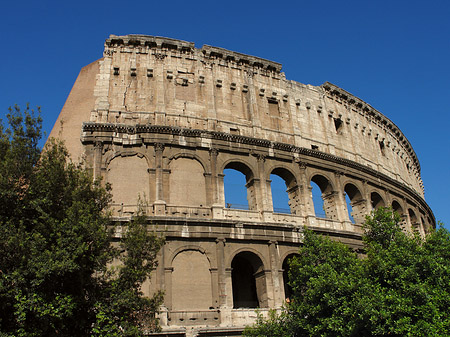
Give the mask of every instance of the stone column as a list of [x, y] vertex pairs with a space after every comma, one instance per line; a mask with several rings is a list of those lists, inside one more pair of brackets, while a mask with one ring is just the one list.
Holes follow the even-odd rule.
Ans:
[[267, 180], [265, 176], [265, 169], [264, 165], [266, 156], [261, 154], [256, 154], [257, 162], [257, 171], [256, 173], [257, 179], [255, 182], [259, 183], [259, 188], [256, 188], [257, 192], [256, 197], [258, 207], [257, 209], [262, 212], [264, 221], [273, 221], [273, 209], [272, 205], [269, 205], [268, 200], [272, 198], [268, 198]]
[[342, 174], [339, 172], [335, 172], [335, 191], [337, 192], [336, 205], [337, 211], [338, 221], [349, 224], [351, 223], [349, 219], [347, 206], [346, 205], [345, 197], [345, 193], [342, 187], [341, 180]]
[[369, 215], [372, 210], [372, 207], [371, 196], [368, 189], [367, 182], [365, 179], [363, 182], [363, 192], [362, 190], [363, 197], [366, 201], [366, 207], [367, 215]]
[[306, 169], [306, 164], [303, 162], [298, 162], [300, 173], [299, 178], [301, 193], [300, 199], [302, 204], [301, 214], [306, 217], [315, 217], [315, 215], [312, 198], [312, 188], [307, 178]]
[[270, 265], [272, 277], [273, 292], [274, 306], [277, 308], [282, 306], [284, 300], [283, 297], [283, 287], [282, 274], [280, 275], [279, 261], [279, 257], [277, 249], [277, 245], [278, 245], [277, 241], [269, 241], [268, 244], [270, 260]]
[[225, 243], [226, 242], [225, 238], [217, 238], [216, 241], [217, 266], [218, 272], [218, 304], [220, 308], [227, 306], [227, 301], [226, 282], [225, 277], [226, 279], [225, 262], [225, 255], [224, 251]]
[[94, 145], [94, 163], [93, 168], [94, 170], [93, 175], [95, 179], [100, 178], [101, 176], [101, 165], [102, 159], [103, 143], [99, 141], [96, 141]]
[[211, 177], [211, 182], [212, 182], [211, 186], [212, 190], [212, 200], [211, 200], [213, 205], [218, 204], [220, 199], [219, 194], [219, 188], [218, 184], [219, 182], [217, 168], [217, 162], [218, 150], [214, 148], [211, 148], [209, 152], [210, 154]]
[[156, 193], [154, 205], [154, 215], [164, 215], [166, 210], [166, 204], [164, 200], [163, 189], [163, 153], [165, 146], [161, 143], [155, 143], [154, 147], [155, 149], [155, 160], [156, 168], [155, 166], [156, 186]]

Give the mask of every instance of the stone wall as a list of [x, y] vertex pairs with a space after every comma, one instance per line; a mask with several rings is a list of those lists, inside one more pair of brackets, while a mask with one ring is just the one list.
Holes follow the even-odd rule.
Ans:
[[[361, 224], [372, 209], [381, 206], [391, 206], [401, 215], [405, 231], [418, 231], [422, 236], [435, 225], [434, 215], [424, 200], [419, 163], [411, 145], [394, 123], [365, 102], [330, 83], [317, 87], [287, 80], [278, 63], [210, 46], [197, 49], [193, 43], [159, 37], [130, 35], [112, 36], [106, 40], [103, 58], [83, 68], [51, 134], [64, 139], [74, 160], [84, 160], [96, 177], [101, 177], [113, 187], [112, 211], [117, 224], [124, 226], [136, 211], [139, 199], [144, 202], [150, 228], [163, 233], [168, 241], [159, 254], [159, 265], [151, 281], [146, 283], [144, 291], [149, 294], [158, 289], [165, 290], [165, 303], [160, 316], [165, 335], [197, 335], [201, 336], [238, 335], [243, 327], [255, 319], [255, 308], [280, 308], [288, 295], [285, 285], [287, 259], [297, 253], [302, 241], [302, 231], [305, 226], [343, 242], [357, 250], [361, 248]], [[225, 203], [226, 186], [224, 178], [226, 168], [238, 171], [244, 175], [249, 209], [238, 209]], [[271, 173], [285, 180], [289, 204], [288, 214], [277, 213], [272, 204]], [[315, 214], [311, 183], [317, 184], [322, 194], [324, 215]], [[346, 195], [350, 200], [352, 219], [347, 208]]]

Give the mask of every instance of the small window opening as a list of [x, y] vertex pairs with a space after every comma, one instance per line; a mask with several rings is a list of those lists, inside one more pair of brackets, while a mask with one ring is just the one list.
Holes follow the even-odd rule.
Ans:
[[114, 67], [114, 75], [119, 75], [119, 67]]
[[240, 132], [238, 128], [230, 128], [230, 134], [236, 135], [240, 135]]
[[313, 150], [317, 150], [320, 148], [316, 145], [311, 145], [311, 149]]
[[384, 156], [385, 153], [385, 146], [384, 141], [379, 141], [379, 146], [381, 151]]
[[337, 132], [339, 132], [341, 130], [343, 122], [340, 118], [334, 118], [334, 123], [336, 131]]

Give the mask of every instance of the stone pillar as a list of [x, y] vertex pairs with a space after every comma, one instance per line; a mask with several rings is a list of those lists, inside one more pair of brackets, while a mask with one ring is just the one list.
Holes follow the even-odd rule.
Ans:
[[156, 188], [156, 193], [154, 205], [154, 215], [164, 215], [166, 210], [166, 204], [164, 200], [163, 189], [163, 153], [165, 146], [161, 143], [155, 143], [154, 147], [155, 149], [155, 166]]
[[212, 201], [211, 199], [212, 205], [219, 204], [220, 197], [219, 196], [219, 182], [217, 168], [217, 162], [218, 150], [214, 148], [211, 148], [209, 152], [210, 154], [211, 177]]
[[172, 279], [173, 267], [167, 267], [167, 265], [164, 269], [165, 288], [165, 292], [164, 299], [166, 306], [169, 310], [172, 310], [173, 306], [172, 295]]
[[102, 159], [103, 143], [99, 141], [96, 141], [94, 145], [94, 163], [93, 168], [94, 170], [93, 175], [95, 179], [100, 178], [101, 176], [101, 167]]
[[335, 181], [335, 189], [337, 193], [336, 204], [338, 220], [343, 224], [344, 229], [349, 230], [353, 229], [352, 228], [351, 222], [348, 214], [347, 203], [345, 200], [345, 192], [342, 185], [341, 180], [342, 175], [339, 171], [334, 173]]
[[218, 277], [218, 304], [220, 308], [227, 306], [226, 277], [225, 264], [225, 256], [224, 249], [226, 240], [223, 238], [217, 238], [216, 241], [217, 266], [218, 272], [217, 271]]
[[[256, 196], [257, 200], [257, 205], [258, 205], [257, 209], [262, 212], [263, 217], [263, 221], [273, 221], [273, 206], [269, 202], [270, 198], [267, 186], [268, 182], [265, 176], [265, 169], [264, 165], [266, 156], [261, 154], [256, 154], [257, 162], [257, 170], [256, 174], [257, 178], [256, 182], [260, 183], [259, 184], [258, 188], [254, 188], [257, 192]], [[270, 185], [270, 179], [269, 182]]]
[[368, 216], [371, 212], [373, 208], [372, 207], [371, 195], [370, 195], [366, 180], [364, 180], [363, 183], [363, 192], [362, 190], [363, 197], [366, 201], [366, 206], [367, 214]]
[[281, 307], [284, 301], [283, 290], [283, 285], [282, 274], [280, 273], [279, 262], [280, 264], [277, 246], [278, 245], [277, 241], [269, 241], [268, 244], [270, 260], [270, 265], [272, 277], [273, 293], [274, 305], [276, 308]]
[[301, 215], [306, 216], [304, 217], [311, 216], [315, 216], [314, 209], [312, 206], [312, 197], [311, 192], [312, 188], [307, 180], [306, 169], [306, 164], [302, 162], [298, 162], [299, 170], [299, 178], [300, 194], [299, 199], [301, 203]]

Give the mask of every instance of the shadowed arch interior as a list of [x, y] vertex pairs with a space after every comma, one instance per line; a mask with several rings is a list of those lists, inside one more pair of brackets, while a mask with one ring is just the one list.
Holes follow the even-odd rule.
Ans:
[[260, 258], [256, 254], [245, 251], [237, 254], [233, 259], [231, 264], [232, 272], [233, 308], [248, 308], [267, 307], [267, 296], [266, 281], [263, 264]]
[[289, 277], [290, 263], [293, 257], [298, 256], [300, 256], [296, 253], [292, 253], [287, 256], [286, 257], [283, 262], [282, 266], [283, 272], [283, 281], [284, 285], [285, 299], [289, 300], [292, 296], [293, 291], [291, 286], [289, 284]]
[[385, 203], [381, 196], [376, 192], [372, 192], [371, 195], [371, 204], [373, 209], [377, 209], [380, 207], [385, 207]]

